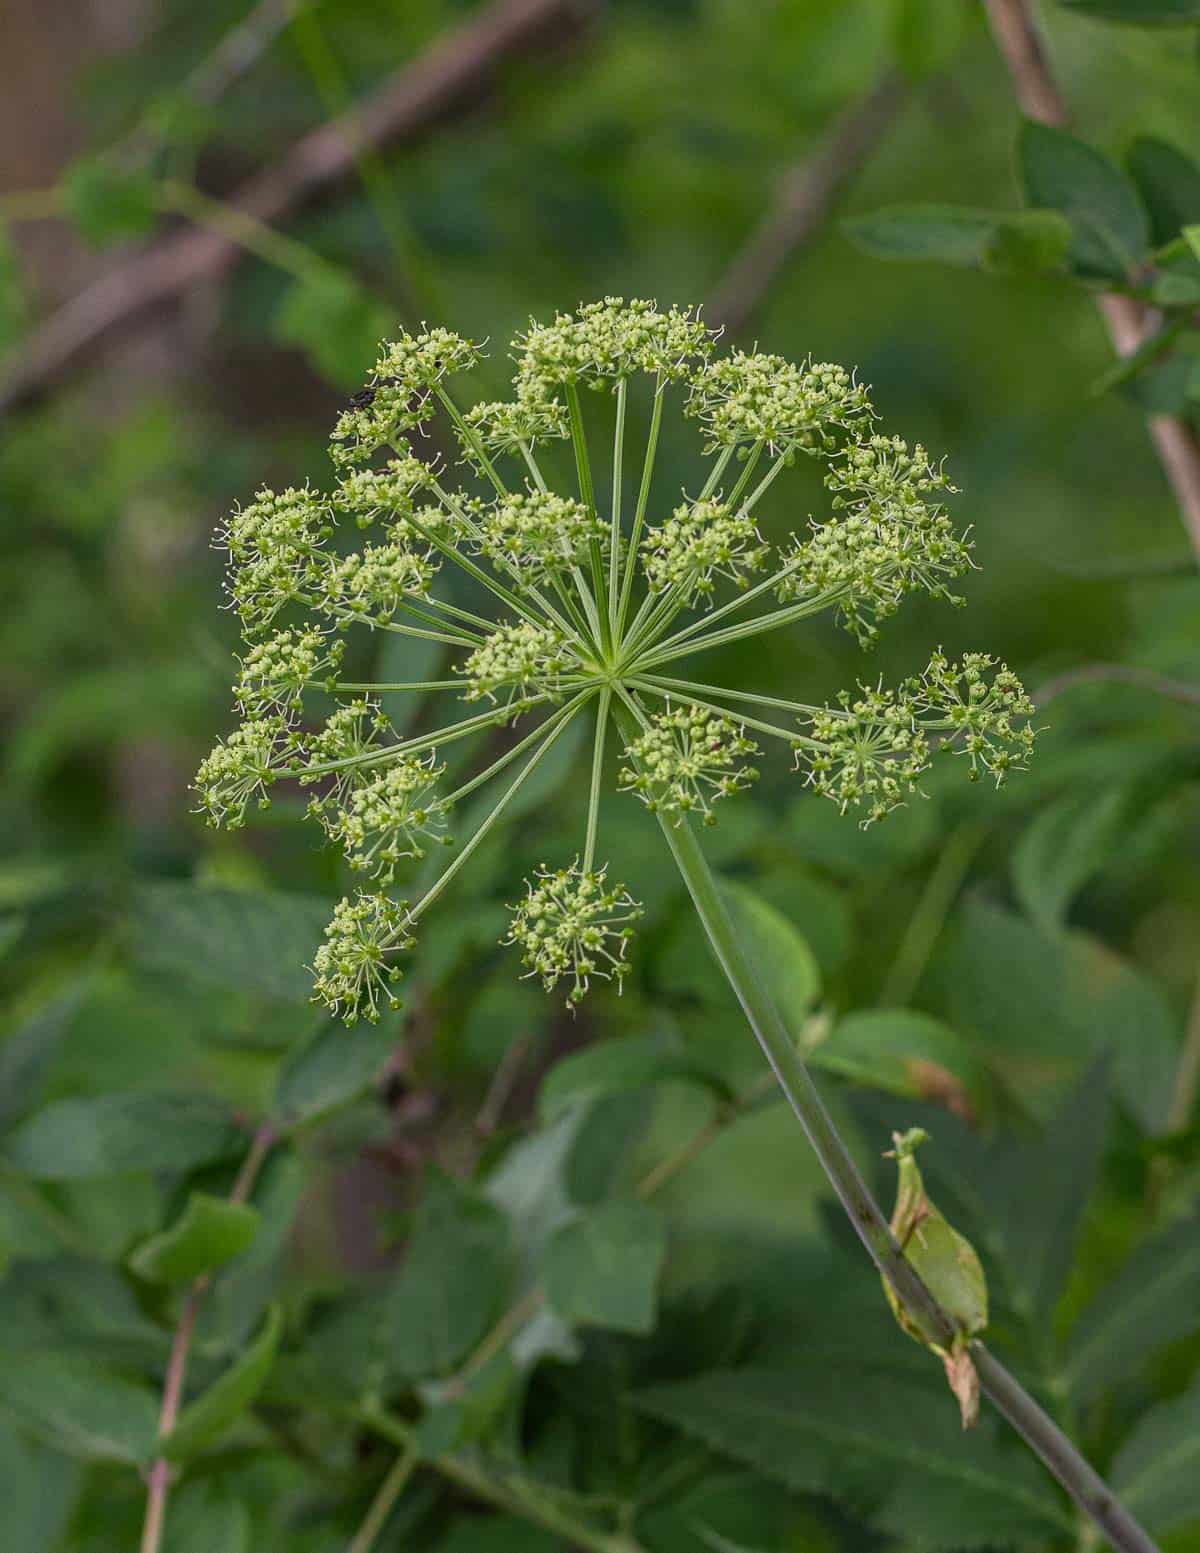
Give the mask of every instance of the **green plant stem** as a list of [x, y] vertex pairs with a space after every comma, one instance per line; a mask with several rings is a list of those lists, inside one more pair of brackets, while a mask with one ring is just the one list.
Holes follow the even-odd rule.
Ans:
[[878, 999], [880, 1007], [905, 1007], [914, 994], [947, 915], [986, 833], [986, 826], [966, 821], [956, 828], [942, 849], [923, 891], [911, 913], [900, 945], [889, 969]]
[[792, 749], [801, 746], [820, 750], [829, 748], [821, 742], [744, 714], [729, 711], [689, 692], [661, 687], [651, 678], [637, 676], [626, 682], [647, 694], [669, 701], [673, 699], [723, 717], [735, 717], [741, 724], [783, 741]]
[[645, 519], [656, 460], [665, 396], [665, 385], [659, 384], [656, 389], [651, 415], [639, 494], [632, 527], [623, 579], [617, 620], [616, 639], [620, 640], [623, 635], [634, 581], [640, 536]]
[[587, 818], [585, 846], [582, 866], [584, 874], [591, 873], [594, 861], [605, 740], [612, 692], [606, 684], [599, 694]]
[[611, 516], [610, 557], [608, 583], [608, 603], [610, 635], [615, 640], [617, 616], [621, 534], [623, 455], [628, 386], [627, 378], [620, 378], [617, 388], [616, 419], [614, 435]]
[[480, 772], [449, 794], [444, 801], [447, 808], [459, 802], [502, 770], [536, 741], [547, 736], [556, 723], [571, 718], [590, 692], [585, 691], [529, 733]]
[[[834, 1124], [764, 984], [740, 940], [691, 826], [685, 821], [674, 827], [662, 814], [658, 821], [716, 958], [740, 1004], [779, 1083], [857, 1233], [882, 1276], [886, 1278], [905, 1309], [947, 1346], [953, 1339], [955, 1326], [904, 1256]], [[1078, 1504], [1098, 1524], [1121, 1553], [1157, 1553], [1153, 1542], [1116, 1500], [1069, 1439], [988, 1350], [980, 1342], [972, 1345], [982, 1388]], [[628, 743], [636, 736], [636, 722], [621, 705], [615, 713]]]
[[400, 1453], [381, 1484], [358, 1531], [349, 1545], [347, 1553], [369, 1553], [380, 1533], [383, 1529], [400, 1495], [410, 1479], [419, 1459], [415, 1444], [410, 1442]]
[[783, 709], [808, 718], [825, 709], [813, 705], [793, 702], [785, 699], [729, 689], [725, 687], [662, 676], [644, 676], [656, 685], [669, 689], [676, 689], [694, 694], [702, 694], [728, 700], [746, 702]]
[[[160, 1443], [171, 1433], [177, 1420], [182, 1399], [193, 1335], [200, 1304], [212, 1278], [206, 1273], [197, 1278], [184, 1299], [170, 1348], [159, 1417], [158, 1436]], [[169, 1461], [160, 1455], [147, 1471], [147, 1502], [139, 1553], [161, 1553], [171, 1470]], [[255, 1132], [249, 1149], [230, 1191], [229, 1202], [236, 1205], [246, 1202], [276, 1138], [274, 1129], [264, 1122]]]
[[[564, 388], [570, 417], [572, 439], [581, 501], [594, 515], [597, 510], [587, 439], [577, 385], [569, 382]], [[603, 560], [598, 540], [594, 539], [589, 544], [589, 552], [592, 587], [601, 650], [607, 651], [611, 643], [608, 620], [603, 607], [606, 593]]]

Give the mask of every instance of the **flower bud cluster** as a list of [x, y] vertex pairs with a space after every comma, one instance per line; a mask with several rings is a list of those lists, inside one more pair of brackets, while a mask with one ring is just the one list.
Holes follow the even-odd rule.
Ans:
[[[922, 725], [934, 735], [941, 735], [941, 748], [968, 756], [971, 780], [977, 780], [983, 770], [989, 773], [1000, 786], [1010, 770], [1025, 769], [1037, 732], [1028, 720], [1036, 709], [1016, 674], [987, 654], [967, 653], [959, 665], [951, 664], [940, 651], [935, 653], [919, 681], [911, 681], [913, 694], [917, 697]], [[994, 668], [990, 682], [987, 673]]]
[[245, 722], [217, 744], [198, 769], [194, 785], [200, 797], [200, 810], [211, 825], [234, 829], [244, 825], [247, 806], [255, 801], [260, 809], [270, 808], [268, 789], [291, 767], [295, 748], [294, 734], [283, 717], [276, 715], [257, 718]]
[[642, 561], [650, 590], [657, 593], [673, 588], [678, 590], [682, 601], [690, 603], [698, 596], [710, 599], [717, 575], [744, 589], [749, 574], [760, 569], [769, 553], [749, 513], [715, 501], [704, 500], [680, 505], [664, 523], [647, 531], [642, 543]]
[[674, 307], [661, 313], [652, 301], [612, 297], [582, 307], [574, 314], [559, 314], [551, 325], [532, 324], [528, 332], [518, 339], [518, 388], [535, 393], [565, 384], [580, 383], [599, 388], [645, 371], [663, 382], [682, 378], [710, 353], [713, 335], [691, 310]]
[[605, 870], [583, 872], [577, 864], [555, 872], [539, 869], [524, 901], [517, 906], [505, 943], [518, 945], [528, 974], [539, 977], [545, 990], [550, 992], [563, 977], [571, 980], [568, 1005], [576, 1005], [587, 993], [592, 976], [614, 980], [619, 984], [630, 969], [626, 956], [632, 924], [642, 916], [642, 909], [622, 886], [608, 887]]
[[597, 514], [580, 501], [547, 493], [535, 492], [507, 496], [478, 511], [476, 546], [493, 564], [517, 577], [537, 582], [587, 562], [590, 544], [608, 540], [608, 527]]
[[712, 449], [763, 443], [772, 453], [793, 448], [823, 450], [834, 446], [836, 432], [854, 430], [874, 415], [865, 390], [840, 366], [824, 363], [794, 364], [779, 356], [736, 351], [714, 360], [694, 377], [685, 413], [703, 423]]
[[345, 645], [340, 641], [328, 642], [319, 630], [310, 628], [303, 630], [281, 630], [264, 640], [253, 644], [241, 664], [241, 675], [235, 690], [235, 700], [240, 709], [252, 716], [277, 708], [286, 709], [299, 707], [307, 686], [318, 681], [324, 670], [327, 681], [340, 662]]
[[447, 846], [452, 840], [446, 832], [446, 806], [435, 794], [436, 784], [445, 767], [435, 766], [433, 753], [423, 760], [413, 756], [400, 757], [350, 793], [344, 807], [334, 811], [326, 825], [330, 836], [342, 844], [351, 869], [371, 873], [382, 886], [393, 882], [397, 864], [407, 859], [422, 859], [426, 854], [424, 841]]
[[374, 625], [389, 622], [406, 597], [422, 598], [427, 595], [438, 565], [429, 553], [421, 554], [394, 543], [385, 545], [369, 546], [338, 561], [326, 573], [319, 607], [329, 612], [343, 624], [348, 619], [366, 621]]
[[457, 670], [468, 682], [465, 700], [497, 699], [497, 692], [507, 691], [506, 706], [515, 713], [525, 708], [534, 694], [557, 693], [560, 679], [572, 660], [561, 637], [553, 629], [539, 627], [527, 621], [500, 626], [473, 652]]
[[747, 788], [758, 778], [754, 767], [738, 764], [744, 757], [760, 753], [758, 748], [733, 721], [699, 708], [686, 707], [669, 710], [655, 717], [648, 728], [626, 748], [625, 754], [631, 765], [620, 772], [620, 787], [639, 796], [651, 812], [670, 816], [678, 824], [686, 815], [697, 813], [707, 827], [717, 823], [710, 804]]
[[480, 346], [440, 327], [413, 335], [406, 334], [385, 346], [367, 387], [356, 395], [336, 423], [330, 447], [331, 458], [339, 468], [366, 462], [380, 449], [401, 442], [407, 432], [420, 426], [428, 415], [427, 399], [444, 377], [473, 367], [482, 355]]
[[[570, 437], [569, 415], [564, 405], [546, 395], [539, 385], [533, 384], [520, 389], [515, 400], [481, 403], [468, 410], [464, 417], [466, 425], [477, 434], [484, 447], [490, 451], [517, 454], [533, 449], [542, 441]], [[470, 459], [471, 451], [468, 445], [464, 450]]]
[[402, 972], [390, 957], [414, 944], [408, 926], [406, 903], [392, 901], [384, 895], [359, 894], [355, 899], [343, 898], [325, 930], [324, 941], [314, 954], [314, 1001], [320, 1001], [349, 1025], [362, 1018], [373, 1024], [379, 1020], [381, 1007], [396, 1010], [402, 1005], [394, 987]]
[[247, 635], [269, 629], [278, 613], [320, 577], [323, 564], [322, 547], [332, 531], [331, 513], [326, 502], [306, 486], [276, 493], [267, 488], [260, 489], [252, 503], [231, 513], [219, 534], [217, 543], [229, 553], [228, 591]]
[[828, 709], [812, 717], [808, 732], [823, 747], [817, 751], [797, 750], [797, 763], [806, 762], [808, 782], [818, 794], [830, 798], [844, 815], [851, 806], [865, 806], [864, 828], [903, 804], [929, 765], [929, 744], [916, 722], [911, 694], [861, 687], [858, 697], [843, 691], [837, 708]]
[[336, 823], [336, 810], [347, 802], [354, 790], [373, 777], [377, 768], [369, 763], [372, 757], [381, 756], [394, 738], [391, 723], [377, 704], [361, 697], [338, 707], [318, 733], [307, 737], [304, 750], [309, 762], [298, 777], [303, 788], [322, 782], [325, 790], [309, 798], [308, 815], [321, 821], [329, 832]]
[[400, 542], [410, 535], [403, 522], [414, 513], [413, 497], [417, 491], [428, 488], [435, 475], [433, 467], [410, 455], [390, 459], [381, 469], [351, 469], [341, 478], [331, 498], [335, 510], [352, 516], [360, 529], [365, 529], [382, 517], [389, 521], [393, 538]]

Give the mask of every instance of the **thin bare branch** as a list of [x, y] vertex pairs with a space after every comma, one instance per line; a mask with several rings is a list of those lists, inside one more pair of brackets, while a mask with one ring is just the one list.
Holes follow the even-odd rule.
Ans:
[[907, 96], [901, 76], [889, 71], [866, 97], [842, 114], [816, 149], [784, 175], [775, 203], [732, 262], [715, 289], [705, 309], [709, 321], [737, 333], [748, 323], [785, 264], [820, 230], [835, 205], [878, 144]]
[[[532, 50], [573, 35], [597, 8], [600, 0], [496, 0], [469, 21], [434, 41], [427, 50], [391, 76], [354, 110], [305, 134], [280, 161], [248, 181], [226, 203], [260, 223], [273, 223], [321, 190], [351, 173], [365, 149], [416, 139], [448, 115], [480, 100], [498, 67], [510, 59], [526, 60]], [[94, 282], [51, 316], [0, 373], [0, 412], [15, 405], [51, 382], [108, 336], [203, 281], [221, 277], [240, 257], [239, 245], [221, 232], [186, 230], [155, 240]]]

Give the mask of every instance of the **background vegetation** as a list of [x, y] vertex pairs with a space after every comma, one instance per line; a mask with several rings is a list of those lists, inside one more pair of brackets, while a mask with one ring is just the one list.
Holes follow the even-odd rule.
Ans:
[[[787, 1017], [883, 1189], [890, 1129], [925, 1124], [930, 1191], [979, 1248], [992, 1285], [992, 1342], [1171, 1550], [1200, 1549], [1200, 1245], [1196, 1011], [1199, 640], [1195, 554], [1146, 429], [1145, 411], [1195, 417], [1200, 264], [1179, 234], [1200, 216], [1200, 159], [1196, 28], [1114, 25], [1196, 13], [1186, 2], [1046, 5], [1049, 49], [1078, 134], [1113, 160], [1098, 165], [1019, 136], [1014, 87], [979, 7], [962, 0], [620, 0], [109, 4], [9, 2], [3, 22], [0, 272], [3, 718], [0, 1108], [0, 1470], [11, 1553], [91, 1553], [138, 1544], [169, 1348], [182, 1311], [197, 1319], [164, 1545], [169, 1553], [415, 1549], [804, 1550], [1094, 1546], [1048, 1477], [990, 1419], [964, 1440], [937, 1365], [899, 1333], [714, 970], [650, 821], [630, 799], [607, 799], [602, 822], [614, 875], [636, 876], [648, 909], [632, 979], [573, 1018], [524, 981], [497, 942], [521, 876], [577, 833], [581, 798], [567, 749], [423, 932], [407, 1009], [372, 1031], [343, 1032], [309, 1005], [306, 961], [345, 879], [280, 802], [263, 828], [216, 836], [191, 815], [190, 774], [229, 718], [231, 622], [220, 614], [215, 522], [260, 482], [324, 481], [327, 428], [389, 331], [425, 317], [492, 340], [499, 393], [507, 339], [529, 319], [607, 292], [711, 305], [745, 340], [856, 365], [891, 428], [949, 454], [978, 545], [968, 611], [912, 605], [867, 663], [831, 624], [757, 644], [735, 671], [768, 692], [820, 702], [860, 676], [902, 678], [939, 646], [1000, 652], [1040, 695], [1045, 731], [1033, 769], [997, 795], [932, 780], [928, 798], [866, 832], [779, 774], [727, 809], [708, 854], [747, 894]], [[1112, 284], [1153, 292], [1173, 341], [1118, 380], [1095, 296]], [[891, 214], [917, 202], [999, 211], [1054, 207], [1071, 225]], [[382, 679], [430, 678], [434, 660], [393, 638]], [[224, 1204], [255, 1136], [252, 1206]], [[221, 1266], [203, 1300], [188, 1293], [195, 1272]]]

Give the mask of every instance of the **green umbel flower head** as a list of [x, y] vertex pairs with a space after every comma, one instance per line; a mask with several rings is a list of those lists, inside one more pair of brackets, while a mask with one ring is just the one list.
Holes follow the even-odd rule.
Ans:
[[[1025, 761], [1033, 741], [1030, 702], [1012, 673], [980, 653], [953, 664], [937, 652], [924, 672], [893, 689], [859, 687], [825, 708], [679, 677], [679, 660], [830, 612], [866, 643], [911, 593], [952, 600], [951, 583], [971, 568], [969, 543], [944, 506], [954, 487], [924, 449], [878, 433], [866, 389], [843, 367], [736, 350], [723, 353], [694, 310], [610, 297], [530, 328], [513, 342], [513, 398], [463, 407], [459, 382], [480, 360], [480, 346], [441, 328], [386, 344], [370, 380], [337, 421], [330, 450], [337, 477], [328, 495], [308, 487], [261, 491], [223, 525], [231, 598], [246, 639], [235, 697], [246, 719], [200, 766], [200, 807], [213, 824], [236, 825], [292, 780], [309, 793], [309, 812], [373, 891], [344, 899], [314, 959], [316, 996], [349, 1020], [395, 1006], [403, 955], [422, 920], [566, 729], [583, 716], [594, 729], [584, 844], [574, 864], [540, 868], [506, 938], [548, 989], [564, 984], [574, 1004], [595, 979], [622, 980], [638, 906], [597, 861], [599, 803], [613, 723], [623, 750], [616, 780], [670, 827], [717, 819], [717, 802], [747, 788], [765, 740], [781, 742], [812, 791], [873, 822], [910, 797], [937, 752], [963, 757], [968, 775], [1002, 779]], [[343, 662], [362, 662], [361, 643], [393, 632], [439, 645], [447, 678], [405, 685], [344, 680]], [[759, 522], [801, 455], [820, 467], [829, 506], [780, 552], [764, 540]], [[695, 469], [682, 503], [655, 478], [661, 427], [668, 408], [700, 426]], [[463, 715], [401, 738], [386, 715], [394, 697], [433, 691], [459, 697]], [[494, 783], [497, 797], [439, 871], [430, 872], [430, 848], [451, 845], [446, 821], [456, 801]], [[457, 489], [427, 451], [431, 418], [443, 416], [468, 483]], [[488, 749], [448, 792], [441, 750], [466, 739]], [[405, 871], [423, 869], [424, 894], [401, 906], [386, 893]], [[613, 450], [602, 494], [592, 471], [598, 422]], [[552, 486], [547, 469], [569, 444], [575, 478]], [[582, 388], [602, 394], [584, 416]], [[649, 420], [639, 431], [632, 408], [645, 403]]]

